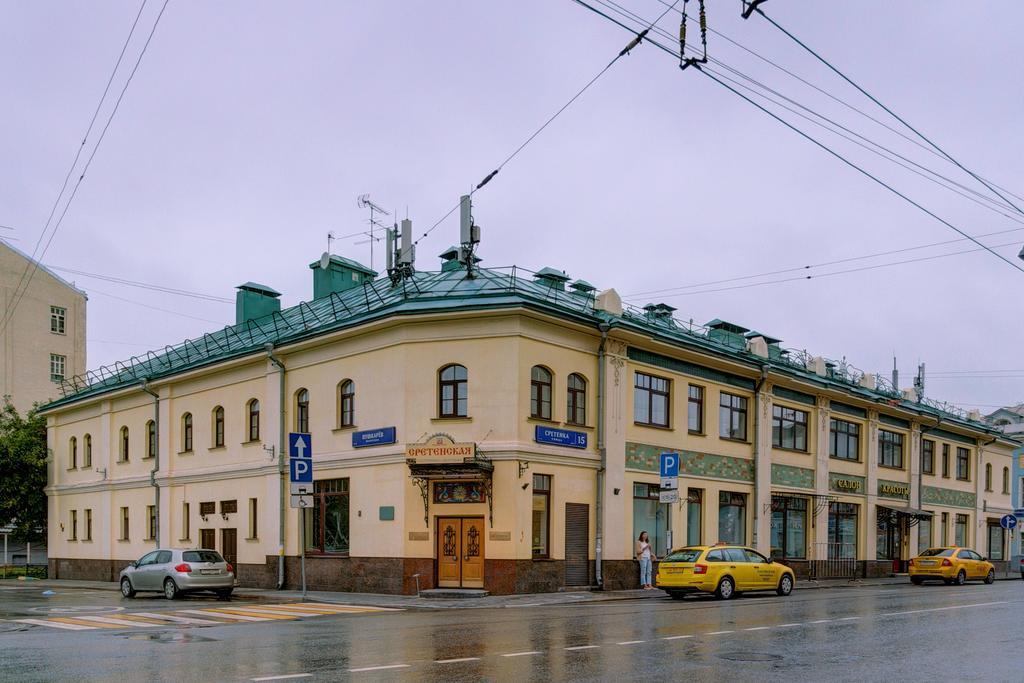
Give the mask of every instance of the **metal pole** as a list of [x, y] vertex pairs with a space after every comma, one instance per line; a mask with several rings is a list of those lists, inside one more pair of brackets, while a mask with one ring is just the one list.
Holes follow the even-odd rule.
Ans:
[[306, 510], [304, 506], [301, 509], [300, 528], [300, 546], [299, 551], [300, 555], [301, 583], [302, 598], [305, 600], [307, 596], [305, 558], [305, 524]]

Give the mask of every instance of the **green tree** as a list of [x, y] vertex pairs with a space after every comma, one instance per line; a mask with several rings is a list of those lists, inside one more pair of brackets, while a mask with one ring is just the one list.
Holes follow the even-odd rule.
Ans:
[[25, 417], [21, 416], [9, 400], [5, 399], [0, 414], [0, 527], [13, 527], [15, 537], [32, 542], [38, 542], [45, 537], [47, 505], [44, 489], [47, 483], [47, 446], [46, 419], [30, 409]]

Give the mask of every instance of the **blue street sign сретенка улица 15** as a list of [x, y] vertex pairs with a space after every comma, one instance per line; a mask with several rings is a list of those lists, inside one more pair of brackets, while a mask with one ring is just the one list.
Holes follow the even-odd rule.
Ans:
[[585, 432], [580, 432], [546, 427], [538, 424], [535, 429], [535, 441], [541, 443], [583, 449], [587, 448], [588, 440], [588, 436]]

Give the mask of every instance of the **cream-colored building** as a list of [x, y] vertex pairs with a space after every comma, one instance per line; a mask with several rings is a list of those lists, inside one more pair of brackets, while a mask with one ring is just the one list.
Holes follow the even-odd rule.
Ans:
[[[302, 537], [311, 588], [395, 593], [441, 585], [512, 594], [598, 584], [610, 589], [637, 586], [634, 538], [648, 530], [659, 556], [672, 547], [723, 540], [750, 544], [797, 568], [800, 576], [877, 575], [900, 571], [921, 546], [959, 543], [1001, 561], [1007, 541], [991, 527], [1011, 506], [1005, 475], [1015, 443], [974, 416], [950, 412], [886, 386], [879, 378], [815, 357], [786, 353], [773, 338], [718, 320], [699, 328], [677, 322], [665, 304], [625, 309], [613, 288], [603, 291], [555, 270], [475, 269], [471, 278], [449, 249], [439, 271], [389, 279], [341, 257], [313, 264], [314, 299], [281, 312], [275, 290], [250, 282], [238, 289], [238, 324], [98, 376], [45, 409], [53, 458], [49, 482], [50, 576], [112, 580], [126, 563], [159, 545], [216, 547], [236, 566], [243, 585], [296, 586]], [[315, 483], [303, 527], [289, 496], [288, 433], [308, 434], [301, 455], [311, 454]], [[661, 503], [660, 453], [679, 454], [678, 501]]]
[[[7, 396], [23, 415], [35, 403], [44, 403], [61, 396], [60, 385], [62, 380], [86, 371], [86, 294], [9, 244], [0, 241], [0, 321], [7, 316], [10, 309], [15, 306], [13, 315], [6, 325], [0, 322], [0, 398]], [[28, 285], [19, 287], [26, 270], [35, 267], [35, 272]]]

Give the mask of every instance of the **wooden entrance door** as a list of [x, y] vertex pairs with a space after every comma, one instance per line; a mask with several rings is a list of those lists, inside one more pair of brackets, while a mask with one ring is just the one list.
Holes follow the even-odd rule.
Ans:
[[226, 528], [221, 530], [221, 535], [222, 545], [221, 554], [227, 562], [233, 565], [237, 565], [237, 530], [233, 528]]
[[437, 545], [438, 587], [482, 588], [484, 584], [484, 525], [483, 518], [461, 518], [448, 517], [438, 518]]
[[203, 549], [216, 550], [216, 538], [215, 529], [200, 529], [200, 548]]

